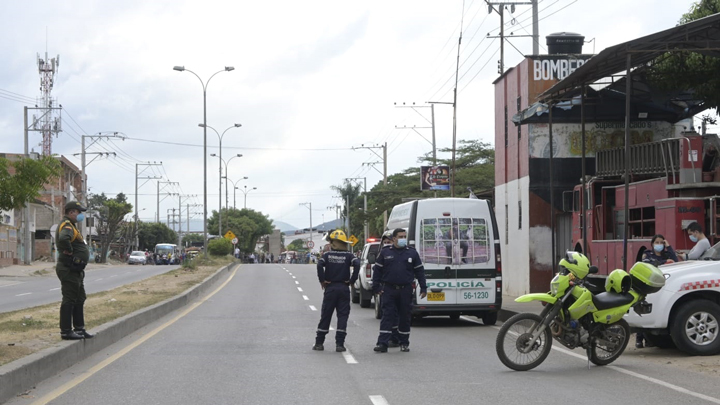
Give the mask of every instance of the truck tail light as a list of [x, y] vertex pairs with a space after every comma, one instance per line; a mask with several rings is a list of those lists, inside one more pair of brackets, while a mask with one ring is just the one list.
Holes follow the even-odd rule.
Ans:
[[498, 275], [502, 274], [502, 269], [501, 250], [500, 245], [497, 241], [495, 244], [496, 268], [496, 271]]
[[366, 266], [366, 276], [367, 278], [371, 278], [372, 276], [372, 268], [371, 264], [368, 263]]

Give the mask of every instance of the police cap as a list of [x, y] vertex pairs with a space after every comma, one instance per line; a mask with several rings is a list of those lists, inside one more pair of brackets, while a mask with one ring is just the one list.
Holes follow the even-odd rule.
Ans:
[[80, 202], [75, 201], [71, 201], [65, 204], [64, 211], [67, 212], [70, 210], [77, 210], [83, 212], [88, 210], [79, 203]]

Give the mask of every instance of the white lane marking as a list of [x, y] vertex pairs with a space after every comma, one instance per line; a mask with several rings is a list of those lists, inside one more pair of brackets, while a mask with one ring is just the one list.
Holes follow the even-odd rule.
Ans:
[[110, 278], [117, 277], [117, 275], [111, 275]]
[[344, 357], [347, 364], [358, 364], [357, 360], [354, 357], [349, 351], [344, 351], [346, 352], [342, 352], [343, 357]]
[[0, 286], [0, 288], [5, 287], [17, 285], [25, 283], [23, 282], [16, 282], [16, 283], [4, 285]]
[[305, 295], [303, 295], [303, 299], [305, 300], [309, 300], [309, 297]]
[[335, 330], [334, 327], [330, 326], [329, 329], [330, 331], [334, 331]]
[[313, 311], [317, 311], [317, 308], [315, 306], [311, 305], [309, 305], [309, 308]]
[[294, 274], [290, 273], [288, 274], [292, 276]]
[[297, 288], [299, 292], [303, 292], [302, 288], [301, 287], [297, 287]]
[[294, 276], [291, 277], [294, 279], [296, 279], [296, 277]]
[[295, 281], [295, 284], [299, 284], [299, 281]]
[[94, 281], [97, 281], [104, 280], [102, 279], [104, 278], [99, 278]]
[[[720, 399], [688, 390], [688, 389], [642, 374], [627, 370], [618, 366], [613, 366], [609, 365], [604, 367], [615, 371], [647, 381], [678, 392], [684, 394], [708, 401], [716, 404], [720, 404]], [[552, 346], [551, 349], [587, 362], [587, 357], [563, 348]], [[464, 317], [463, 318], [472, 322], [481, 323], [468, 318]], [[499, 330], [501, 327], [494, 326], [492, 327]]]
[[16, 297], [28, 295], [33, 294], [30, 292], [28, 293], [24, 293], [15, 295]]
[[389, 404], [385, 398], [381, 395], [370, 395], [369, 397], [371, 401], [374, 405], [389, 405]]
[[51, 291], [60, 290], [60, 287], [56, 288], [55, 288], [48, 290]]

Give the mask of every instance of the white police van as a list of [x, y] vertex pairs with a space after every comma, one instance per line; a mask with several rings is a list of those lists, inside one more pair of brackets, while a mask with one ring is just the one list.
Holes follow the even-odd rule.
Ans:
[[488, 200], [456, 198], [437, 198], [407, 202], [394, 207], [387, 224], [387, 230], [402, 228], [408, 232], [408, 244], [417, 250], [424, 265], [428, 289], [428, 296], [422, 300], [419, 288], [415, 288], [412, 313], [413, 317], [437, 315], [449, 315], [451, 319], [457, 319], [462, 315], [478, 316], [487, 325], [495, 324], [502, 302], [502, 287], [500, 245], [498, 230], [493, 208]]

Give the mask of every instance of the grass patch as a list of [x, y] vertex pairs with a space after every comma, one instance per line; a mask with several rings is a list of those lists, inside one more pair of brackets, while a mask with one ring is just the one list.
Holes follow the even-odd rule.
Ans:
[[[85, 303], [85, 319], [88, 330], [109, 322], [177, 295], [196, 285], [225, 265], [232, 263], [233, 259], [229, 257], [211, 258], [197, 263], [194, 269], [181, 268], [144, 280], [110, 290], [89, 295]], [[60, 302], [51, 304], [4, 313], [0, 313], [0, 365], [8, 363], [61, 342], [58, 323]]]

